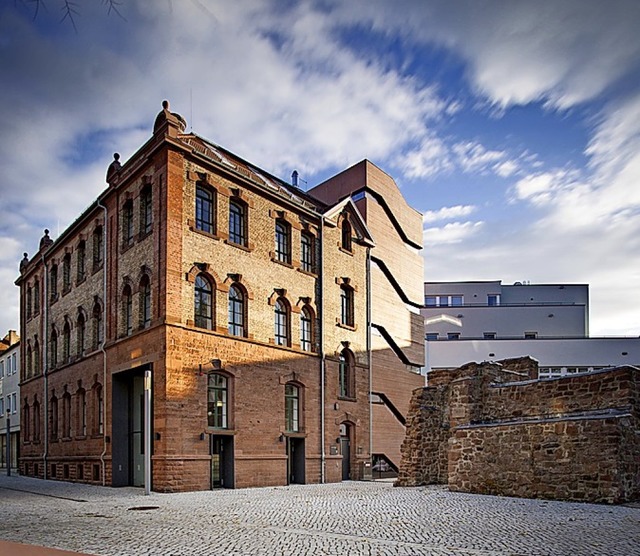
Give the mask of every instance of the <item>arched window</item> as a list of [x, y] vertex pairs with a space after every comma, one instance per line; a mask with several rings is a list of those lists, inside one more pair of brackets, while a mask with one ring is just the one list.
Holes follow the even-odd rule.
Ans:
[[196, 191], [195, 224], [196, 229], [212, 234], [215, 234], [215, 223], [214, 219], [215, 213], [215, 195], [210, 189], [200, 184], [196, 184]]
[[93, 335], [92, 344], [94, 349], [99, 349], [103, 341], [103, 327], [102, 310], [101, 306], [99, 302], [95, 302], [93, 308], [92, 313], [93, 331]]
[[84, 314], [80, 313], [77, 319], [77, 329], [76, 348], [78, 357], [82, 357], [84, 354], [85, 348], [86, 326]]
[[142, 276], [139, 287], [140, 303], [140, 328], [148, 328], [151, 324], [151, 289], [149, 276], [145, 274]]
[[49, 289], [50, 293], [50, 298], [51, 302], [56, 301], [58, 296], [58, 267], [54, 264], [50, 270], [49, 281], [50, 285]]
[[26, 362], [26, 378], [30, 378], [32, 376], [33, 370], [32, 350], [30, 342], [27, 343]]
[[101, 226], [99, 226], [93, 231], [92, 240], [92, 248], [93, 268], [94, 272], [99, 269], [102, 265], [103, 259], [103, 231]]
[[140, 235], [143, 236], [151, 232], [152, 226], [152, 190], [150, 185], [146, 185], [141, 191], [140, 200]]
[[28, 402], [28, 398], [25, 398], [22, 410], [22, 415], [21, 428], [23, 431], [23, 438], [26, 443], [30, 440], [31, 426], [31, 417], [30, 408]]
[[354, 398], [354, 368], [355, 366], [353, 353], [347, 349], [341, 351], [339, 359], [339, 397], [346, 398]]
[[238, 245], [247, 246], [247, 232], [246, 205], [238, 200], [231, 200], [229, 206], [229, 241]]
[[76, 397], [77, 405], [76, 409], [77, 419], [76, 434], [80, 436], [86, 436], [87, 430], [87, 413], [86, 392], [83, 388], [79, 388], [76, 393]]
[[33, 442], [40, 442], [40, 433], [41, 429], [40, 422], [40, 403], [36, 400], [33, 405]]
[[77, 254], [77, 283], [81, 283], [85, 279], [86, 275], [86, 243], [83, 239], [78, 245]]
[[93, 387], [93, 422], [92, 429], [94, 435], [101, 435], [104, 431], [104, 418], [103, 395], [102, 385], [96, 382]]
[[36, 376], [40, 374], [40, 352], [39, 343], [36, 335], [34, 340], [33, 357], [33, 367], [34, 375]]
[[63, 293], [69, 291], [71, 287], [71, 254], [67, 253], [63, 259]]
[[275, 341], [276, 345], [290, 346], [290, 330], [289, 321], [290, 313], [289, 306], [286, 300], [282, 298], [278, 298], [275, 303], [274, 310], [274, 323]]
[[50, 337], [50, 367], [54, 369], [57, 365], [58, 357], [58, 342], [57, 344], [58, 339], [57, 332], [54, 327], [51, 332]]
[[63, 408], [62, 423], [62, 438], [71, 438], [71, 397], [70, 393], [65, 391], [63, 398]]
[[122, 311], [123, 333], [127, 336], [131, 335], [133, 330], [133, 298], [131, 288], [128, 284], [124, 286], [122, 294]]
[[70, 361], [71, 332], [70, 324], [66, 320], [63, 329], [63, 356], [62, 360], [64, 365]]
[[51, 410], [50, 419], [51, 417], [50, 426], [50, 435], [52, 440], [58, 440], [59, 429], [58, 398], [53, 394], [50, 401], [50, 412]]
[[313, 346], [313, 312], [305, 305], [300, 312], [300, 345], [302, 350], [311, 352], [314, 351]]
[[33, 302], [32, 295], [32, 287], [28, 286], [27, 290], [26, 301], [26, 315], [27, 319], [30, 319], [32, 315]]
[[352, 250], [352, 228], [347, 216], [343, 215], [341, 226], [341, 245], [344, 250], [351, 252]]
[[198, 274], [195, 281], [194, 308], [194, 320], [197, 327], [213, 330], [213, 290], [212, 285], [208, 278], [203, 274]]
[[39, 281], [37, 278], [34, 282], [33, 295], [33, 314], [38, 315], [40, 311], [40, 286]]
[[209, 427], [220, 429], [228, 429], [228, 399], [229, 395], [228, 388], [228, 379], [223, 375], [216, 373], [209, 373], [208, 378], [207, 421]]
[[288, 383], [285, 386], [285, 430], [288, 432], [300, 432], [300, 388], [294, 384]]
[[134, 222], [133, 201], [129, 200], [124, 203], [122, 211], [122, 236], [124, 245], [132, 245], [134, 238]]
[[246, 336], [245, 315], [245, 311], [246, 309], [244, 292], [236, 285], [232, 285], [229, 290], [228, 315], [228, 332], [235, 336]]
[[341, 287], [341, 323], [344, 325], [354, 327], [354, 289], [344, 283]]
[[301, 269], [306, 272], [315, 272], [315, 237], [308, 232], [303, 231], [301, 234]]
[[287, 264], [291, 264], [291, 230], [290, 225], [285, 221], [277, 218], [275, 225], [275, 248], [276, 260]]

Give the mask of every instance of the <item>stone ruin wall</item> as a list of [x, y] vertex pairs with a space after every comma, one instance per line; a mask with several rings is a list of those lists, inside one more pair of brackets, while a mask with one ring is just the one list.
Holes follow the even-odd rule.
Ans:
[[397, 485], [448, 484], [451, 490], [476, 493], [597, 502], [617, 503], [640, 498], [640, 445], [638, 413], [639, 369], [625, 367], [589, 374], [538, 380], [536, 361], [524, 358], [497, 363], [468, 364], [453, 372], [439, 372], [429, 377], [429, 386], [414, 391], [407, 423], [407, 434], [402, 447], [402, 458]]

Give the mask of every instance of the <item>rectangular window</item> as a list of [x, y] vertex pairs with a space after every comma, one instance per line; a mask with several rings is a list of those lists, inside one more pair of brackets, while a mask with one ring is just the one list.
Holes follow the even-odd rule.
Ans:
[[291, 263], [290, 232], [290, 228], [287, 223], [280, 221], [276, 221], [275, 230], [275, 239], [276, 259], [281, 262], [289, 264]]
[[224, 429], [228, 428], [228, 382], [227, 378], [219, 374], [213, 373], [208, 375], [208, 427]]
[[464, 297], [461, 295], [440, 295], [436, 296], [425, 296], [425, 307], [437, 307], [460, 306], [464, 306]]
[[451, 332], [447, 333], [447, 339], [450, 340], [455, 340], [460, 339], [460, 333], [458, 332]]
[[314, 236], [306, 232], [302, 232], [301, 237], [301, 269], [306, 272], [314, 272], [314, 253], [315, 245]]
[[285, 387], [285, 427], [288, 432], [299, 432], [299, 388], [291, 384], [287, 384]]
[[341, 290], [341, 324], [349, 326], [354, 326], [354, 296], [353, 289], [343, 286]]
[[11, 396], [11, 409], [13, 414], [16, 414], [17, 412], [17, 395], [16, 393], [12, 393]]
[[483, 339], [488, 340], [495, 340], [496, 338], [496, 333], [494, 332], [484, 332], [483, 335]]
[[152, 194], [150, 186], [146, 186], [142, 192], [140, 200], [140, 231], [141, 235], [145, 235], [151, 232], [152, 226]]
[[239, 202], [231, 201], [230, 203], [229, 216], [229, 241], [235, 244], [245, 246], [246, 244], [246, 222], [245, 205], [240, 204]]
[[500, 304], [500, 295], [498, 294], [489, 294], [487, 298], [488, 304], [488, 306], [499, 306]]
[[68, 253], [63, 260], [63, 292], [68, 292], [71, 287], [71, 257]]
[[103, 258], [103, 236], [102, 227], [98, 227], [93, 233], [93, 267], [94, 271], [102, 266]]
[[77, 281], [78, 283], [82, 282], [85, 278], [85, 270], [86, 252], [85, 243], [83, 240], [78, 247], [77, 256]]
[[4, 361], [0, 361], [0, 378], [3, 378], [4, 376], [5, 365]]
[[123, 229], [122, 227], [123, 242], [125, 245], [129, 245], [133, 243], [134, 235], [133, 201], [128, 201], [123, 205], [122, 222]]
[[524, 332], [524, 338], [527, 339], [536, 339], [537, 337], [537, 332], [534, 331]]
[[17, 355], [14, 353], [12, 356], [12, 374], [15, 374], [17, 371]]
[[4, 403], [4, 398], [0, 398], [0, 417], [4, 417], [5, 412]]
[[214, 225], [214, 197], [211, 191], [200, 185], [196, 185], [196, 201], [195, 224], [196, 229], [212, 234], [215, 234]]
[[433, 341], [438, 340], [439, 334], [437, 333], [427, 333], [426, 336], [426, 340], [429, 341]]

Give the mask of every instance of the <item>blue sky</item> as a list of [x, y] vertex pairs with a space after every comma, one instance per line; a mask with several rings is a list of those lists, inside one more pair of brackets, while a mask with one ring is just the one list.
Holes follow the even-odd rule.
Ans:
[[591, 335], [640, 335], [640, 2], [575, 0], [526, 2], [397, 0], [307, 1], [260, 0], [229, 2], [209, 0], [158, 1], [122, 0], [114, 14], [99, 0], [77, 3], [76, 28], [62, 19], [60, 0], [48, 0], [35, 20], [29, 3], [4, 2], [0, 8], [0, 102], [3, 109], [0, 154], [0, 331], [18, 327], [18, 290], [14, 285], [23, 251], [33, 255], [45, 227], [56, 237], [105, 187], [104, 174], [115, 150], [126, 160], [149, 136], [163, 98], [188, 120], [189, 128], [286, 180], [296, 168], [309, 187], [366, 157], [392, 175], [411, 204], [424, 213], [425, 279], [589, 283], [591, 287]]

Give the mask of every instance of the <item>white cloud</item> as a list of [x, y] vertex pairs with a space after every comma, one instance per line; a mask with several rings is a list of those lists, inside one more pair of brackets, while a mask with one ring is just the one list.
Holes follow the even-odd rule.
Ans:
[[423, 241], [425, 246], [429, 246], [447, 244], [457, 244], [468, 238], [474, 234], [478, 233], [485, 223], [481, 221], [476, 222], [468, 221], [466, 222], [458, 222], [448, 223], [441, 227], [433, 227], [424, 229], [423, 234]]
[[415, 179], [426, 178], [441, 173], [449, 171], [453, 168], [453, 163], [450, 158], [449, 150], [445, 143], [438, 137], [431, 135], [427, 135], [423, 139], [418, 147], [398, 157], [394, 164], [409, 179]]
[[426, 211], [423, 215], [423, 223], [427, 223], [445, 220], [455, 219], [467, 216], [475, 211], [477, 207], [470, 205], [455, 205], [457, 206], [443, 207], [435, 211]]

